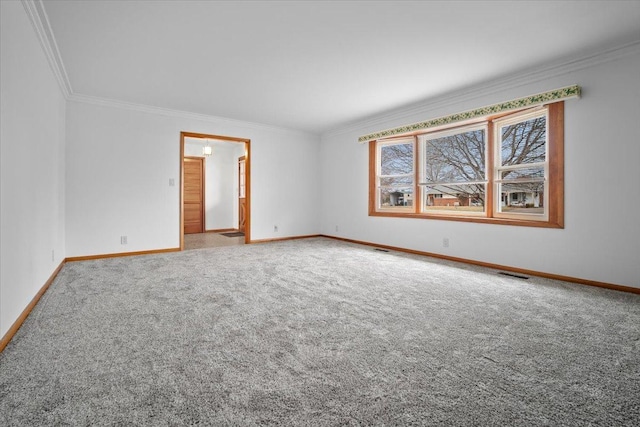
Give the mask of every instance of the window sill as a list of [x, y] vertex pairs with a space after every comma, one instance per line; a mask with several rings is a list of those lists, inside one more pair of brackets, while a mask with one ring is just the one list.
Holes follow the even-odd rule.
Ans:
[[564, 229], [564, 224], [560, 221], [554, 221], [550, 220], [544, 221], [501, 218], [492, 218], [476, 216], [458, 215], [442, 215], [417, 213], [387, 212], [376, 211], [369, 212], [369, 216], [382, 217], [407, 218], [452, 221], [491, 224], [519, 226], [530, 227]]

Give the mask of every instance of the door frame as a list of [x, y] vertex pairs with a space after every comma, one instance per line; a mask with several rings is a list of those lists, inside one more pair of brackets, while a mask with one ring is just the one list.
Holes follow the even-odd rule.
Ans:
[[[179, 206], [180, 218], [179, 225], [180, 251], [184, 250], [184, 169], [183, 164], [184, 158], [185, 138], [208, 139], [213, 139], [244, 144], [245, 152], [245, 170], [246, 180], [245, 184], [246, 200], [246, 216], [245, 239], [246, 244], [251, 243], [251, 168], [250, 139], [235, 137], [180, 131], [180, 156], [179, 160], [180, 168], [180, 189]], [[202, 221], [206, 221], [205, 217]]]
[[244, 229], [246, 233], [247, 225], [246, 219], [247, 215], [247, 201], [246, 203], [247, 195], [247, 188], [246, 184], [247, 180], [246, 175], [247, 177], [246, 169], [247, 165], [246, 156], [243, 155], [237, 158], [236, 163], [238, 167], [238, 196], [237, 200], [238, 206], [238, 229], [240, 232], [241, 219], [243, 218], [240, 216], [241, 212], [241, 206], [239, 202], [241, 198], [240, 197], [240, 186], [241, 178], [239, 164], [240, 166], [240, 162], [244, 162], [244, 201], [245, 199], [244, 206]]

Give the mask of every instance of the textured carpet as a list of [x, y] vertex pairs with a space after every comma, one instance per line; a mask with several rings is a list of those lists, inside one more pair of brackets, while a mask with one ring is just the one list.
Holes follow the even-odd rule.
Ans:
[[637, 426], [640, 419], [640, 296], [537, 278], [525, 280], [499, 275], [495, 271], [354, 245], [328, 239], [316, 238], [273, 243], [68, 263], [0, 357], [0, 424], [4, 426], [63, 425], [492, 425]]

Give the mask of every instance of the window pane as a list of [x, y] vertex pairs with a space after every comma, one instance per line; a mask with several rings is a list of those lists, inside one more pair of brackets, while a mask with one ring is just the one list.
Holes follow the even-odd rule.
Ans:
[[544, 162], [546, 150], [546, 116], [536, 118], [507, 126], [501, 127], [501, 155], [502, 165], [513, 165], [538, 162]]
[[544, 179], [544, 168], [540, 167], [535, 168], [531, 168], [512, 170], [506, 171], [502, 171], [500, 175], [502, 180], [521, 179], [525, 178], [534, 180], [537, 179]]
[[485, 131], [480, 129], [442, 137], [425, 141], [425, 182], [440, 182], [445, 183], [471, 181], [480, 181], [485, 179]]
[[500, 184], [500, 212], [535, 214], [544, 214], [544, 182], [525, 182], [523, 183]]
[[392, 188], [384, 187], [379, 190], [380, 208], [399, 207], [413, 207], [413, 188]]
[[403, 187], [401, 188], [409, 187], [413, 187], [413, 176], [405, 176], [401, 177], [392, 177], [380, 178], [380, 187], [397, 187], [395, 188]]
[[393, 175], [412, 174], [413, 172], [414, 159], [413, 154], [413, 143], [408, 143], [404, 144], [394, 144], [381, 146], [381, 175]]
[[424, 198], [424, 211], [447, 211], [470, 212], [484, 212], [484, 208], [486, 197], [485, 184], [463, 185], [440, 185], [425, 187]]

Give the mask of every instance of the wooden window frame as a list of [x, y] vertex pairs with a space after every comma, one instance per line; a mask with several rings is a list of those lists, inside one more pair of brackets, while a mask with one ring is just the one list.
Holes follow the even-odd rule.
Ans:
[[[403, 137], [386, 139], [375, 146], [376, 152], [375, 154], [376, 160], [381, 153], [383, 147], [398, 144], [413, 144], [413, 169], [411, 174], [403, 174], [395, 175], [393, 176], [409, 175], [413, 175], [413, 183], [406, 188], [412, 187], [413, 191], [413, 202], [414, 206], [377, 207], [378, 211], [387, 212], [410, 213], [411, 209], [415, 209], [416, 199], [416, 191], [418, 187], [416, 181], [416, 177], [418, 173], [416, 168], [418, 164], [417, 160], [416, 137]], [[380, 163], [376, 162], [375, 169], [375, 188], [376, 188], [374, 205], [379, 206], [380, 202], [380, 192], [378, 191], [379, 185], [379, 179], [391, 176], [382, 176], [380, 168]]]
[[[546, 218], [534, 219], [532, 215], [524, 214], [519, 217], [512, 215], [510, 217], [498, 216], [495, 210], [495, 202], [497, 187], [494, 170], [496, 150], [494, 121], [507, 115], [505, 114], [480, 118], [470, 123], [463, 123], [432, 129], [428, 132], [423, 131], [396, 137], [394, 139], [414, 137], [414, 159], [416, 163], [414, 169], [415, 176], [414, 181], [414, 212], [400, 212], [377, 208], [377, 193], [378, 143], [383, 141], [373, 140], [369, 142], [369, 216], [430, 219], [493, 224], [549, 228], [564, 228], [564, 101], [559, 101], [542, 106], [547, 109], [547, 133], [548, 185], [548, 202]], [[422, 206], [422, 192], [418, 185], [420, 172], [420, 158], [423, 154], [420, 148], [417, 136], [449, 129], [461, 128], [469, 125], [486, 123], [487, 131], [486, 175], [487, 179], [485, 209], [484, 216], [458, 214], [448, 214], [444, 212], [421, 212]], [[509, 116], [530, 111], [532, 109], [524, 109], [519, 111], [508, 113]]]

